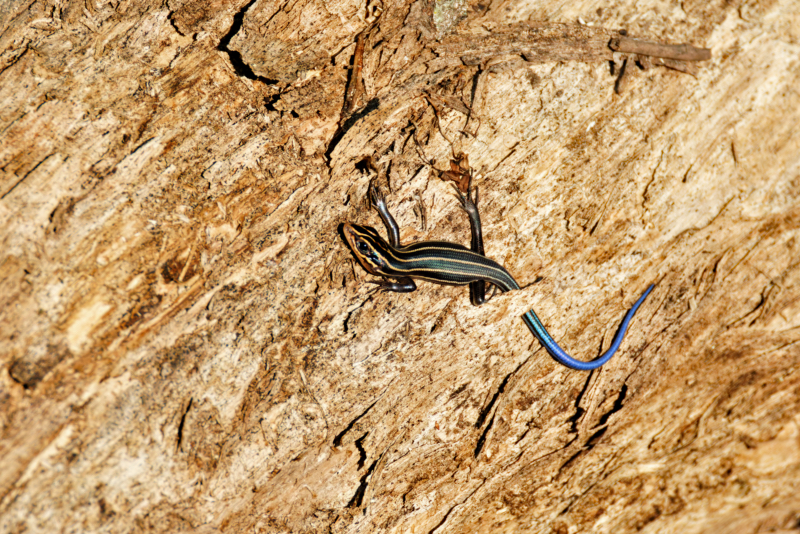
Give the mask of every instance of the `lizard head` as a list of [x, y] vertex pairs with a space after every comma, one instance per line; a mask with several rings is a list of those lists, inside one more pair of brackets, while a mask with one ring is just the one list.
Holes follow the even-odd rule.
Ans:
[[390, 270], [388, 258], [390, 246], [379, 234], [373, 227], [363, 226], [347, 223], [343, 225], [342, 231], [347, 242], [353, 253], [361, 265], [371, 274], [378, 276], [386, 276]]

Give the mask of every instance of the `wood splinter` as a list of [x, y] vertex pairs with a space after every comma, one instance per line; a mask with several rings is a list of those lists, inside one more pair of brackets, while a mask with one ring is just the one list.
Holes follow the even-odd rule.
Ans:
[[639, 40], [623, 36], [619, 36], [611, 39], [608, 46], [613, 50], [621, 53], [632, 54], [683, 61], [703, 61], [711, 59], [711, 50], [706, 48], [699, 48], [688, 44], [672, 45]]
[[[711, 49], [694, 47], [688, 44], [672, 45], [639, 40], [623, 36], [618, 36], [611, 39], [609, 43], [609, 48], [620, 53], [631, 55], [644, 71], [653, 66], [659, 65], [695, 76], [697, 75], [697, 66], [691, 62], [707, 60], [711, 58]], [[630, 78], [626, 68], [628, 62], [626, 58], [622, 65], [615, 86], [615, 92], [620, 95], [629, 84]]]

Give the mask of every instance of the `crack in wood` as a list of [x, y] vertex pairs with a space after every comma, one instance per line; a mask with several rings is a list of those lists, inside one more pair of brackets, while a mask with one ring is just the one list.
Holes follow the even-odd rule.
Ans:
[[606, 425], [610, 417], [615, 413], [621, 410], [624, 406], [624, 402], [627, 394], [628, 388], [627, 384], [623, 384], [617, 397], [613, 405], [606, 413], [601, 416], [597, 427], [601, 426]]
[[355, 424], [367, 414], [377, 403], [382, 397], [383, 393], [360, 414], [353, 419], [343, 430], [334, 437], [333, 441], [333, 445], [337, 447], [341, 446], [342, 440], [345, 435], [353, 428]]
[[[248, 79], [261, 81], [268, 85], [277, 84], [278, 80], [258, 76], [244, 60], [240, 52], [229, 48], [230, 41], [241, 29], [243, 25], [246, 12], [258, 1], [256, 0], [251, 0], [234, 15], [232, 24], [228, 32], [221, 38], [217, 49], [224, 53], [228, 56], [231, 65], [237, 74]], [[281, 11], [276, 9], [276, 13]]]
[[190, 398], [188, 403], [181, 417], [177, 431], [177, 438], [176, 451], [181, 451], [181, 447], [183, 440], [183, 435], [186, 418], [192, 406], [193, 398]]
[[473, 456], [477, 459], [481, 452], [484, 446], [488, 433], [492, 427], [494, 422], [494, 417], [493, 415], [488, 424], [477, 440], [476, 446], [474, 450]]
[[366, 432], [363, 436], [355, 440], [355, 445], [359, 452], [359, 459], [357, 465], [357, 469], [360, 470], [364, 467], [367, 459], [367, 454], [365, 449], [363, 445], [364, 440], [368, 437], [369, 433], [370, 432]]
[[581, 390], [574, 402], [575, 412], [567, 421], [571, 423], [570, 429], [570, 433], [579, 434], [578, 423], [580, 419], [585, 413], [585, 409], [580, 406], [581, 403], [588, 390], [593, 373], [590, 373], [587, 377]]
[[360, 479], [360, 483], [355, 493], [347, 505], [347, 507], [353, 508], [360, 508], [368, 486], [369, 480], [375, 469], [379, 459], [376, 459], [369, 467], [364, 475]]
[[465, 497], [458, 503], [452, 506], [446, 513], [440, 522], [433, 528], [427, 534], [435, 534], [446, 522], [450, 517], [455, 510], [461, 506], [462, 506], [483, 487], [486, 485], [488, 479], [484, 477], [484, 479], [470, 494]]
[[25, 180], [45, 162], [53, 156], [55, 155], [55, 151], [46, 156], [41, 160], [32, 168], [21, 177], [5, 192], [0, 196], [0, 200], [4, 199], [12, 192]]

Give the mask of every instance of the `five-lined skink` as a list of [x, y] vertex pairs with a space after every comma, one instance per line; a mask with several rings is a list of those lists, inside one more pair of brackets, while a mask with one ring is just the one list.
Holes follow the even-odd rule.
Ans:
[[[343, 225], [342, 231], [347, 242], [358, 261], [369, 273], [384, 278], [378, 284], [382, 290], [396, 292], [411, 292], [417, 289], [413, 279], [419, 279], [447, 285], [469, 285], [472, 304], [478, 305], [485, 302], [485, 283], [492, 284], [503, 292], [521, 289], [515, 280], [505, 268], [484, 255], [480, 218], [477, 207], [478, 201], [477, 187], [473, 199], [469, 185], [466, 194], [457, 188], [461, 205], [469, 216], [472, 236], [471, 249], [455, 243], [436, 241], [425, 241], [404, 245], [400, 244], [399, 227], [389, 212], [383, 194], [371, 183], [369, 193], [371, 204], [379, 213], [388, 233], [388, 242], [372, 227], [348, 223]], [[533, 334], [556, 361], [570, 368], [578, 370], [593, 370], [606, 363], [619, 348], [631, 319], [655, 286], [650, 285], [627, 313], [617, 331], [608, 350], [598, 358], [589, 362], [576, 359], [567, 354], [555, 341], [532, 309], [524, 314], [523, 319]]]

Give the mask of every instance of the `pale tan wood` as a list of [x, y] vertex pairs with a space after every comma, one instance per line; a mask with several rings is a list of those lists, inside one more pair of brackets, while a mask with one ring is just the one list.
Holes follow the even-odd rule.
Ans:
[[[0, 532], [26, 532], [746, 532], [793, 531], [798, 525], [800, 465], [800, 134], [800, 5], [796, 2], [575, 2], [405, 3], [304, 0], [293, 2], [13, 2], [0, 6]], [[525, 289], [472, 308], [466, 289], [425, 284], [409, 295], [375, 294], [336, 230], [346, 220], [381, 226], [364, 199], [376, 171], [406, 241], [432, 238], [468, 243], [469, 228], [450, 187], [432, 168], [447, 169], [454, 152], [467, 153], [480, 191], [487, 255], [504, 264]], [[532, 306], [558, 341], [579, 358], [592, 358], [608, 343], [626, 309], [652, 281], [657, 287], [634, 321], [619, 354], [598, 372], [563, 369], [545, 354], [518, 317]], [[629, 56], [624, 78], [616, 78], [625, 57], [602, 45], [624, 29], [631, 39], [712, 49], [710, 61], [672, 64], [696, 77], [660, 67], [657, 59]], [[551, 47], [525, 40], [531, 27], [547, 33]]]

